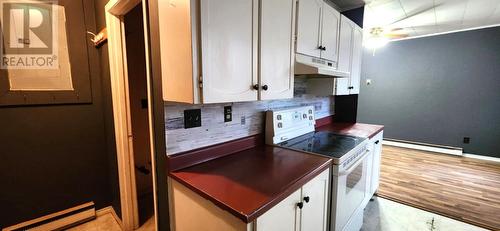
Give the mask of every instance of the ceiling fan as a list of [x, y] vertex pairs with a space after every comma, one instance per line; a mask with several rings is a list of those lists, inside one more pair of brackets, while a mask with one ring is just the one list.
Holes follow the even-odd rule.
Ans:
[[420, 26], [414, 25], [416, 26], [402, 27], [398, 27], [397, 24], [401, 22], [409, 19], [418, 15], [434, 9], [440, 5], [432, 5], [434, 6], [427, 7], [416, 11], [406, 15], [406, 16], [386, 25], [373, 27], [369, 29], [369, 38], [387, 39], [389, 40], [396, 39], [400, 39], [404, 38], [409, 37], [408, 31]]

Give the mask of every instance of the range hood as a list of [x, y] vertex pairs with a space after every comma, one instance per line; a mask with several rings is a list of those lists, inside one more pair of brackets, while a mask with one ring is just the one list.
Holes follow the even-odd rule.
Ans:
[[295, 75], [315, 75], [315, 77], [336, 78], [346, 78], [350, 76], [350, 72], [348, 72], [337, 70], [336, 63], [326, 60], [307, 56], [299, 54], [296, 54], [295, 60]]

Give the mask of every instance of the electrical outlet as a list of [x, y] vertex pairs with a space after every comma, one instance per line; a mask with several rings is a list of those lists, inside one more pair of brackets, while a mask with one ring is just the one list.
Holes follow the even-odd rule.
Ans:
[[143, 109], [147, 109], [148, 107], [148, 100], [146, 99], [141, 99], [141, 108]]
[[470, 143], [470, 137], [463, 137], [463, 143], [468, 144]]
[[225, 106], [224, 109], [224, 122], [231, 122], [232, 120], [232, 106]]
[[246, 123], [246, 118], [247, 117], [243, 116], [241, 118], [241, 125], [245, 125]]
[[201, 127], [201, 109], [193, 109], [189, 110], [185, 110], [184, 113], [184, 125], [185, 129], [197, 127]]

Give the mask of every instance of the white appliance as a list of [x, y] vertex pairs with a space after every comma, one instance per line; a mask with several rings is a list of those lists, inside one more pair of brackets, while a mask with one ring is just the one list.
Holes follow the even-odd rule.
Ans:
[[346, 78], [350, 77], [350, 72], [342, 71], [337, 69], [337, 63], [323, 59], [308, 56], [300, 54], [296, 54], [295, 71], [295, 75], [314, 75], [317, 77], [329, 77]]
[[341, 135], [329, 132], [315, 131], [315, 119], [313, 106], [306, 106], [297, 108], [269, 111], [266, 114], [266, 143], [270, 145], [276, 145], [281, 147], [290, 149], [328, 157], [333, 160], [331, 183], [330, 230], [335, 231], [357, 231], [361, 228], [363, 220], [363, 210], [366, 205], [364, 202], [370, 196], [369, 181], [369, 150], [367, 149], [368, 139], [360, 137]]

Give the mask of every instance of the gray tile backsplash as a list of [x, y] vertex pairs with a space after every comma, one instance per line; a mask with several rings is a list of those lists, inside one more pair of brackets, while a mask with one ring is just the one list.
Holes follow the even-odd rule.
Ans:
[[[300, 106], [314, 105], [315, 109], [316, 118], [322, 118], [334, 114], [334, 97], [318, 97], [304, 94], [305, 90], [305, 79], [296, 77], [294, 93], [296, 98], [283, 100], [258, 101], [216, 104], [196, 105], [165, 104], [165, 119], [167, 146], [167, 155], [173, 154], [207, 146], [240, 138], [264, 132], [265, 112], [270, 109], [276, 109]], [[184, 129], [184, 110], [189, 109], [197, 109], [201, 108], [202, 118], [202, 126], [196, 128]], [[224, 106], [232, 105], [233, 118], [231, 122], [224, 123]]]

